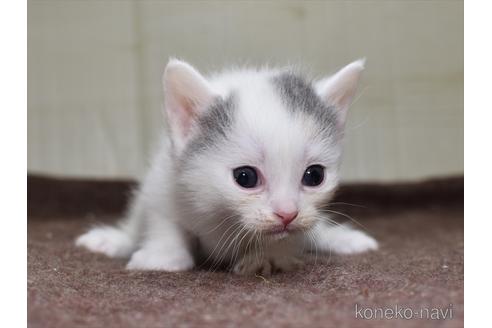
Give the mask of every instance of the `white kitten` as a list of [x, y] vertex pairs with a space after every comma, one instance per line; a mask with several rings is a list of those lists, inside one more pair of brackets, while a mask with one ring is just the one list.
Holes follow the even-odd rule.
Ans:
[[290, 70], [240, 70], [226, 72], [207, 79], [187, 63], [173, 59], [168, 63], [163, 78], [167, 119], [171, 135], [162, 137], [162, 142], [148, 173], [136, 193], [127, 217], [117, 227], [96, 227], [78, 238], [76, 244], [112, 257], [131, 257], [127, 269], [176, 271], [193, 269], [198, 254], [203, 255], [208, 263], [230, 265], [234, 272], [241, 274], [261, 273], [268, 274], [275, 270], [289, 270], [302, 263], [303, 253], [316, 243], [318, 250], [347, 254], [377, 249], [377, 242], [366, 234], [343, 226], [333, 226], [320, 208], [327, 203], [337, 186], [342, 137], [347, 110], [355, 92], [364, 64], [362, 60], [351, 63], [334, 75], [313, 84], [308, 82]]

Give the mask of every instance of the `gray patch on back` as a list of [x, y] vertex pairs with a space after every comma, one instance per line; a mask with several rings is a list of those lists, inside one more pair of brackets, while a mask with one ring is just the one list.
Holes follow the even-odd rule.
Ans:
[[219, 140], [227, 138], [227, 131], [230, 130], [233, 124], [233, 118], [235, 111], [235, 95], [232, 94], [225, 99], [218, 97], [209, 107], [202, 116], [198, 118], [198, 133], [190, 141], [184, 153], [182, 158], [188, 158], [194, 154], [201, 152], [215, 145]]
[[275, 86], [278, 88], [282, 100], [290, 111], [295, 114], [303, 114], [312, 116], [317, 123], [319, 124], [321, 129], [330, 136], [337, 132], [336, 123], [337, 118], [335, 108], [325, 105], [324, 103], [316, 93], [312, 85], [301, 77], [291, 72], [284, 72], [272, 78]]

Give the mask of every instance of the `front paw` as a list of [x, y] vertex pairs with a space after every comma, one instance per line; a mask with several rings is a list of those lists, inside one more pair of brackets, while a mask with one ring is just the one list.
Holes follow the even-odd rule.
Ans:
[[345, 255], [350, 254], [355, 254], [378, 249], [378, 244], [376, 240], [372, 237], [361, 231], [355, 230], [346, 230], [344, 234], [342, 234], [337, 238], [336, 243], [333, 247], [332, 250], [337, 253]]
[[233, 272], [239, 275], [252, 275], [256, 274], [264, 276], [269, 276], [274, 273], [281, 272], [285, 272], [292, 271], [297, 269], [303, 265], [303, 261], [295, 257], [278, 257], [266, 258], [258, 259], [253, 256], [246, 256], [238, 261], [233, 268]]
[[301, 259], [291, 256], [293, 257], [282, 257], [274, 258], [271, 260], [274, 271], [275, 272], [286, 272], [298, 270], [300, 268], [304, 265], [304, 261]]
[[240, 275], [251, 275], [258, 274], [264, 276], [269, 276], [272, 272], [272, 268], [271, 264], [268, 260], [256, 258], [252, 256], [245, 256], [236, 263], [233, 268], [233, 273]]
[[184, 271], [191, 270], [194, 266], [194, 262], [193, 258], [189, 252], [182, 250], [165, 251], [161, 250], [149, 249], [142, 248], [133, 254], [126, 267], [129, 270], [153, 270], [173, 272]]
[[114, 227], [109, 227], [105, 226], [95, 228], [80, 236], [76, 240], [75, 244], [79, 247], [83, 247], [95, 253], [101, 253], [111, 257], [128, 257], [134, 249], [134, 243], [130, 237], [123, 231]]

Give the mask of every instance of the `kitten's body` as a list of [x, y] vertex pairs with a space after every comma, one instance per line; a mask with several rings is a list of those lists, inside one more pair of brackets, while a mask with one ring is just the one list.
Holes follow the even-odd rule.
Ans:
[[[275, 269], [288, 270], [302, 262], [303, 254], [316, 244], [317, 251], [331, 251], [348, 254], [377, 248], [376, 241], [363, 233], [343, 226], [331, 226], [320, 209], [330, 198], [338, 182], [338, 171], [345, 114], [354, 92], [363, 63], [356, 62], [348, 66], [334, 76], [312, 85], [289, 71], [271, 70], [244, 70], [227, 72], [207, 80], [186, 63], [174, 60], [168, 64], [164, 77], [167, 116], [171, 132], [163, 136], [160, 146], [148, 172], [135, 194], [128, 216], [116, 227], [98, 227], [79, 237], [76, 244], [112, 257], [131, 257], [126, 268], [132, 269], [178, 271], [192, 269], [197, 253], [202, 254], [209, 265], [230, 264], [236, 273], [246, 274], [260, 272], [266, 275]], [[252, 167], [257, 175], [257, 186], [244, 188], [237, 184], [232, 172], [239, 167]], [[322, 165], [324, 177], [322, 183], [312, 188], [301, 184], [306, 168], [314, 164]], [[290, 213], [295, 213], [288, 222], [283, 219]]]

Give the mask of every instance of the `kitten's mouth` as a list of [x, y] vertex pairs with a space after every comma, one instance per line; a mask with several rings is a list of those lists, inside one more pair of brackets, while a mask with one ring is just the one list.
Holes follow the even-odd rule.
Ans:
[[284, 230], [281, 231], [269, 231], [268, 230], [267, 235], [274, 240], [278, 240], [286, 238], [291, 234], [288, 231]]
[[274, 228], [267, 231], [267, 234], [271, 234], [276, 235], [274, 234], [288, 233], [288, 229], [287, 231], [286, 227], [280, 227], [278, 228]]
[[295, 229], [293, 229], [289, 226], [278, 226], [280, 227], [275, 227], [266, 231], [266, 234], [270, 236], [274, 237], [278, 239], [287, 237], [288, 236], [292, 233], [293, 233]]

